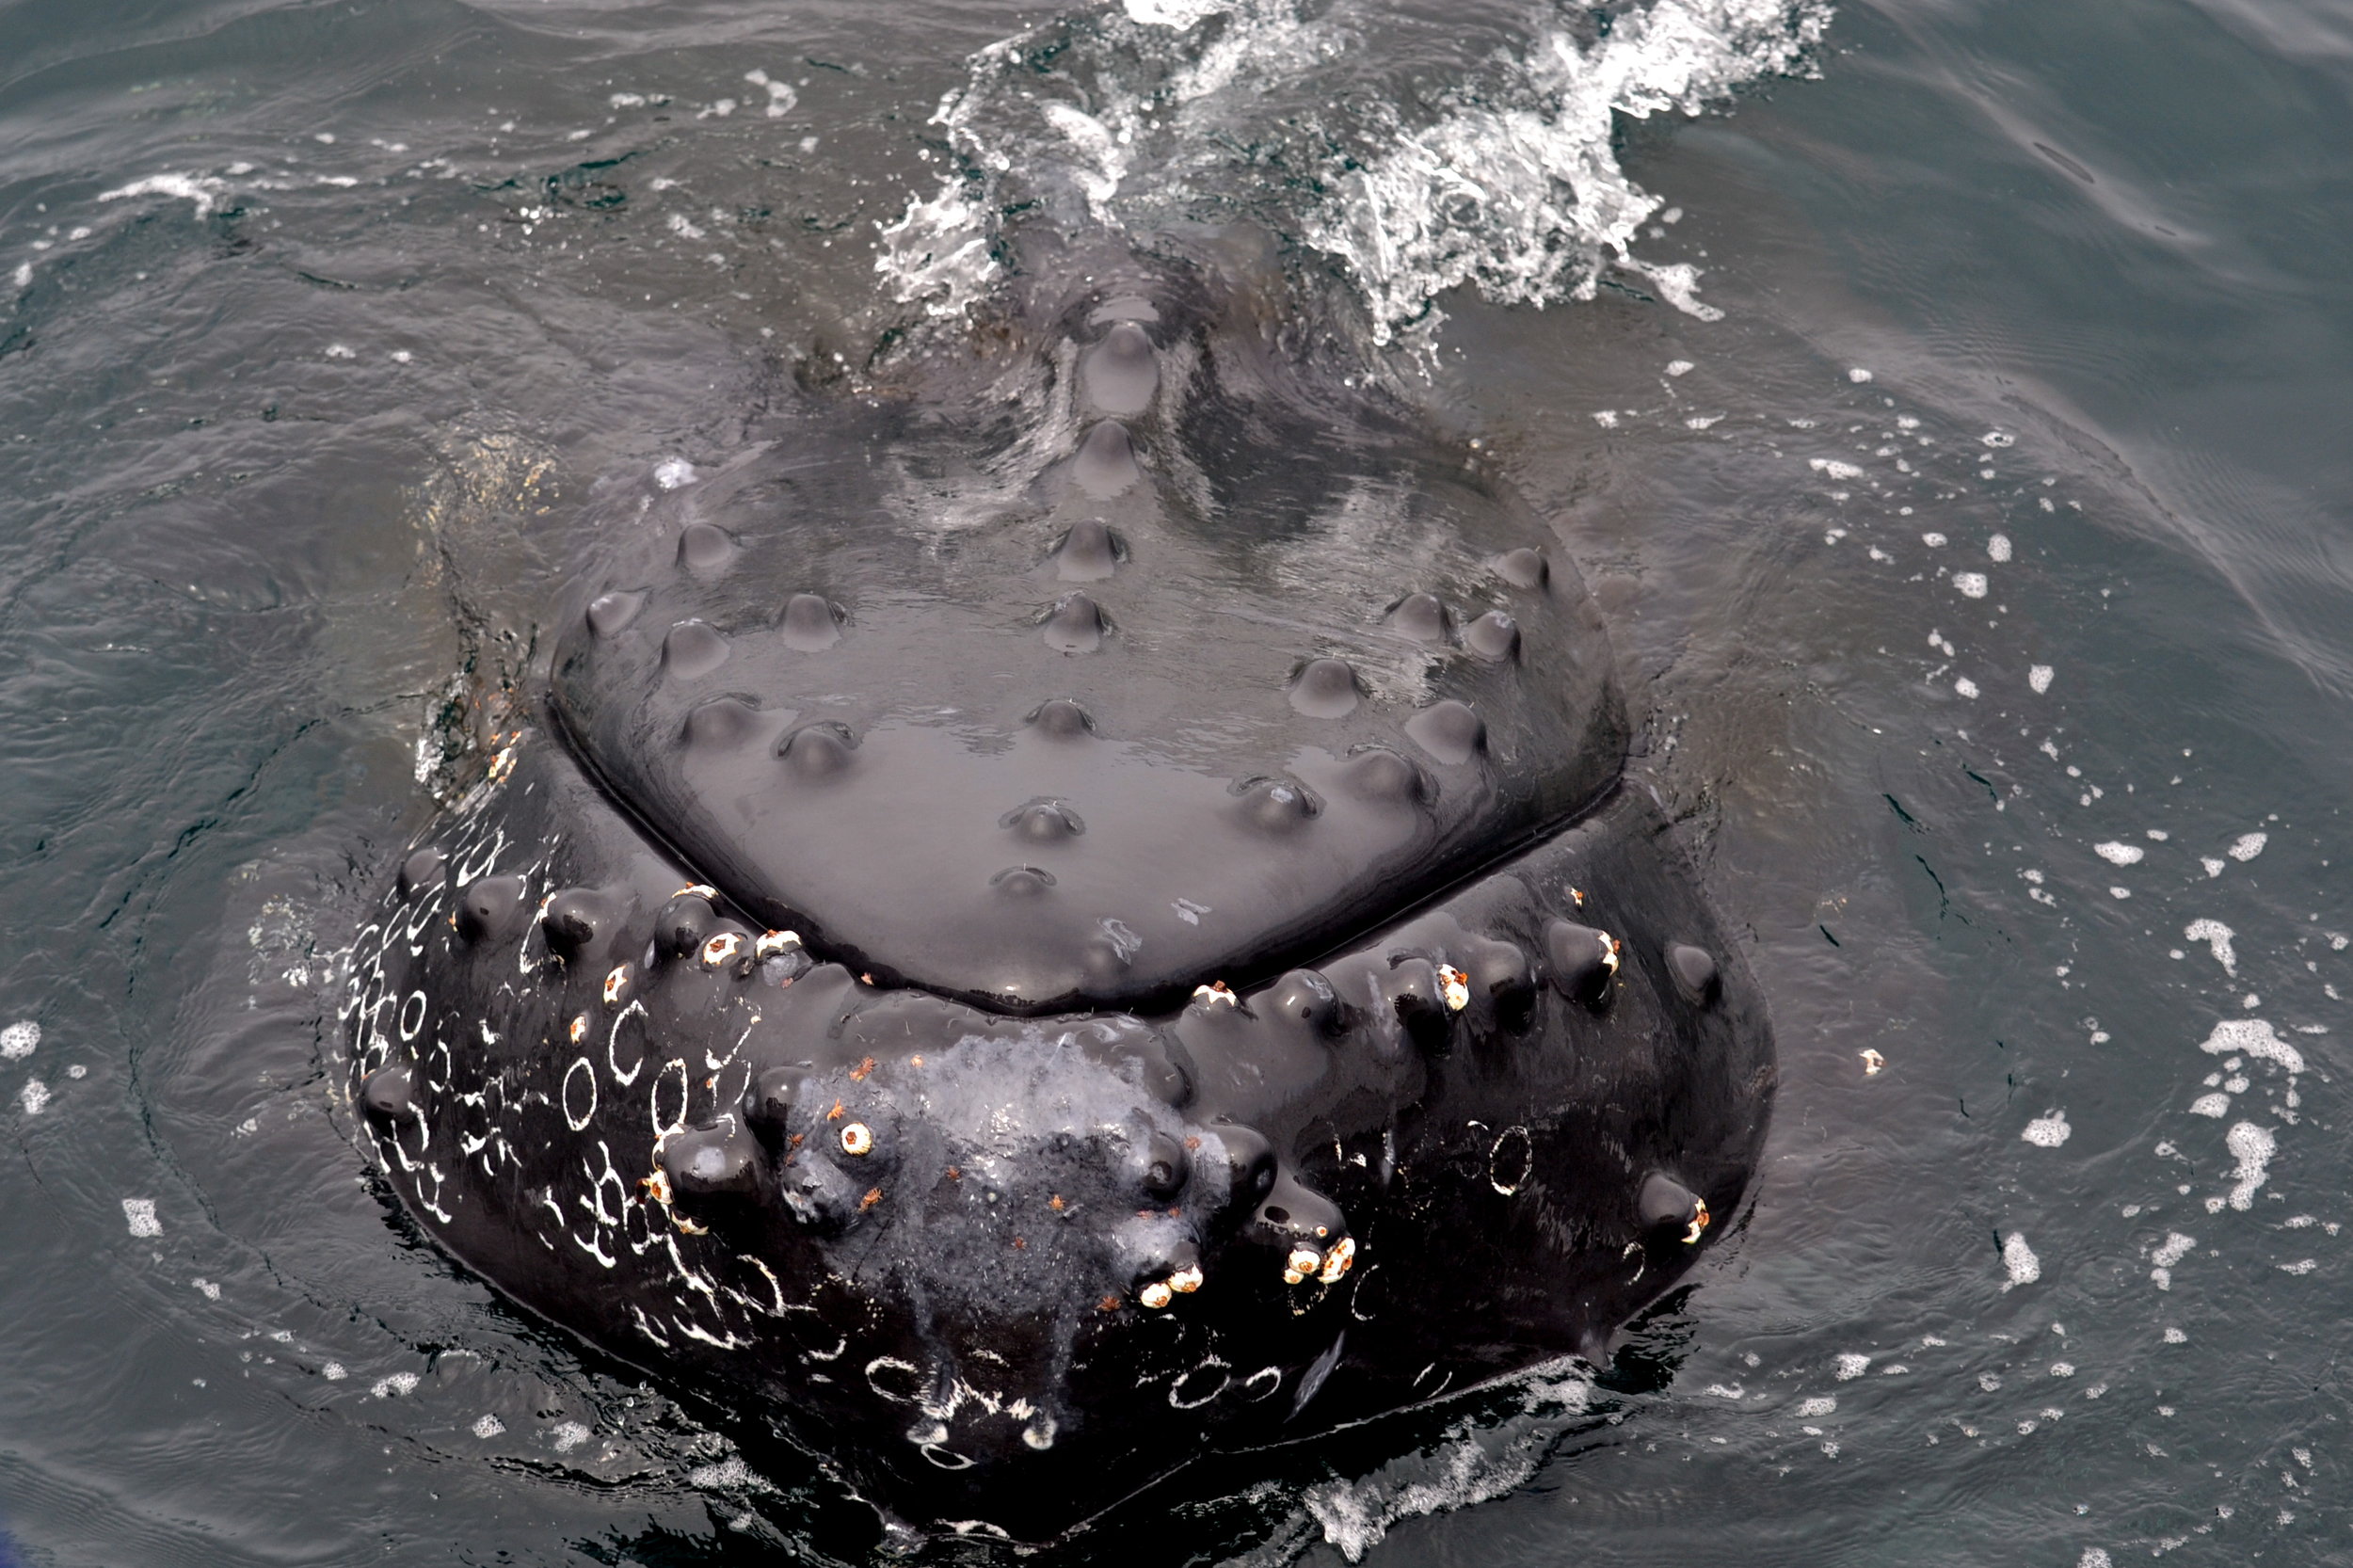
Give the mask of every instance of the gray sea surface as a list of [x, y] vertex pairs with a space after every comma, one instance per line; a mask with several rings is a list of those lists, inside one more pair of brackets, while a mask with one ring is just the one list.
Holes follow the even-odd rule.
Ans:
[[1212, 1471], [1050, 1554], [1076, 1561], [1983, 1565], [2353, 1561], [2348, 1385], [2353, 830], [2353, 0], [1654, 0], [1623, 6], [1153, 0], [1047, 11], [960, 1], [0, 0], [0, 1558], [34, 1564], [866, 1562], [879, 1554], [871, 1516], [821, 1472], [756, 1473], [711, 1420], [513, 1310], [420, 1240], [372, 1187], [331, 1107], [341, 950], [397, 850], [468, 763], [481, 704], [530, 666], [568, 520], [600, 477], [719, 456], [779, 379], [855, 378], [952, 334], [1003, 280], [1010, 209], [1091, 223], [1261, 228], [1302, 303], [1433, 421], [1481, 440], [1556, 526], [1605, 604], [1642, 728], [1636, 771], [1673, 808], [1770, 1000], [1784, 1067], [1768, 1164], [1730, 1244], [1625, 1335], [1607, 1374], [1568, 1368], [1253, 1466]]

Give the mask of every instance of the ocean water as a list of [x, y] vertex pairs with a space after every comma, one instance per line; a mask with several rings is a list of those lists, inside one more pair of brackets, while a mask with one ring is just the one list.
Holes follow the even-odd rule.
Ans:
[[1375, 5], [1356, 0], [1132, 0], [1052, 12], [969, 3], [10, 3], [0, 6], [0, 1556], [31, 1564], [867, 1562], [872, 1522], [818, 1473], [756, 1474], [697, 1414], [513, 1312], [413, 1236], [375, 1193], [330, 1108], [340, 949], [395, 851], [465, 767], [484, 712], [531, 664], [568, 517], [601, 476], [716, 457], [781, 384], [858, 385], [959, 332], [1057, 227], [1252, 226], [1334, 354], [1490, 449], [1557, 528], [1603, 600], [1642, 725], [1636, 770], [1673, 808], [1770, 1000], [1784, 1070], [1768, 1164], [1728, 1246], [1627, 1333], [1606, 1373], [1566, 1365], [1423, 1416], [1220, 1471], [1050, 1554], [1076, 1561], [2105, 1564], [2353, 1560], [2346, 1337], [2353, 1193], [2346, 800], [2353, 733], [2353, 4], [2237, 0]]

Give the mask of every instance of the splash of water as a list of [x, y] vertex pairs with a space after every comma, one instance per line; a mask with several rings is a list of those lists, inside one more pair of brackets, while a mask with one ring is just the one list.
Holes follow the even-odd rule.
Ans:
[[1443, 93], [1437, 109], [1337, 89], [1364, 65], [1372, 24], [1344, 1], [1311, 16], [1303, 0], [1126, 0], [1123, 8], [1049, 23], [981, 50], [936, 114], [953, 165], [942, 186], [885, 228], [878, 269], [891, 296], [938, 314], [960, 314], [1001, 281], [1011, 262], [1005, 232], [1011, 214], [1043, 210], [1054, 220], [1133, 229], [1247, 213], [1333, 258], [1360, 295], [1379, 343], [1440, 320], [1432, 301], [1466, 284], [1497, 302], [1536, 305], [1589, 296], [1611, 269], [1640, 278], [1673, 306], [1708, 320], [1720, 313], [1699, 298], [1696, 268], [1639, 258], [1636, 238], [1662, 203], [1627, 176], [1612, 142], [1618, 116], [1698, 115], [1760, 77], [1804, 72], [1832, 15], [1826, 0], [1661, 0], [1595, 24], [1546, 15]]

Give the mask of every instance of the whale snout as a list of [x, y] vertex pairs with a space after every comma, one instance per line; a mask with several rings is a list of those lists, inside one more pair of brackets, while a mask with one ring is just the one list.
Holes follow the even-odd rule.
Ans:
[[[1287, 1366], [1322, 1349], [1291, 1331], [1299, 1248], [1291, 1210], [1267, 1201], [1277, 1181], [1268, 1140], [1252, 1128], [1199, 1112], [1181, 1043], [1133, 1018], [1117, 1016], [982, 1025], [929, 1048], [747, 1068], [742, 1106], [661, 1140], [659, 1199], [672, 1224], [768, 1260], [790, 1278], [827, 1282], [799, 1312], [837, 1331], [829, 1360], [851, 1395], [839, 1418], [872, 1425], [876, 1445], [906, 1464], [974, 1475], [974, 1485], [1083, 1465], [1098, 1485], [1107, 1450], [1163, 1448], [1193, 1410], [1223, 1392], [1239, 1355], [1272, 1391]], [[1353, 1249], [1337, 1210], [1326, 1203], [1311, 1272], [1339, 1281]], [[905, 1040], [908, 1011], [950, 1006], [898, 998], [888, 1006]], [[744, 1048], [789, 1055], [792, 1042], [781, 1029]], [[839, 982], [821, 969], [804, 980], [815, 996]]]

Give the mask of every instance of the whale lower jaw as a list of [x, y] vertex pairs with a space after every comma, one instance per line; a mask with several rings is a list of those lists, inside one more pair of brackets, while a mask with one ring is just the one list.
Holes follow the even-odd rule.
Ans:
[[432, 1236], [510, 1298], [625, 1360], [698, 1386], [740, 1417], [827, 1455], [856, 1489], [918, 1528], [1046, 1540], [1210, 1449], [1246, 1448], [1425, 1401], [1574, 1352], [1598, 1357], [1610, 1331], [1685, 1272], [1742, 1200], [1764, 1132], [1774, 1066], [1761, 1000], [1641, 794], [1622, 788], [1578, 824], [1316, 964], [1239, 992], [1211, 973], [1179, 1011], [1014, 1017], [865, 978], [758, 922], [649, 843], [552, 742], [516, 734], [483, 785], [416, 850], [360, 942], [345, 1010], [354, 1110], [389, 1183]]

